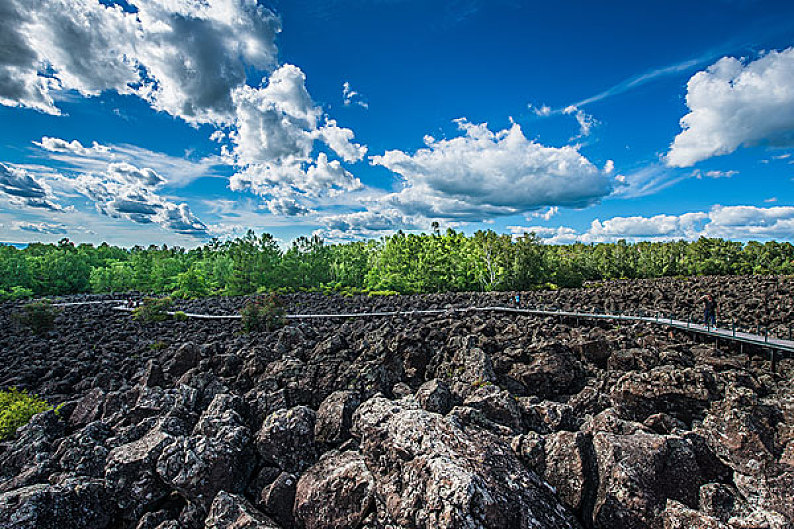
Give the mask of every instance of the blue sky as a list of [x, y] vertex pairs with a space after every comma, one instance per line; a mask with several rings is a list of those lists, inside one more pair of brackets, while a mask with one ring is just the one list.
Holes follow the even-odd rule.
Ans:
[[0, 65], [0, 240], [18, 242], [69, 238], [75, 241], [191, 246], [244, 233], [249, 228], [272, 233], [284, 241], [313, 232], [333, 241], [383, 236], [397, 230], [428, 230], [432, 222], [470, 232], [483, 228], [511, 233], [535, 232], [549, 242], [691, 239], [702, 235], [746, 240], [794, 240], [794, 6], [791, 2], [609, 2], [534, 3], [514, 1], [298, 0], [127, 1], [0, 0], [0, 30], [5, 36]]

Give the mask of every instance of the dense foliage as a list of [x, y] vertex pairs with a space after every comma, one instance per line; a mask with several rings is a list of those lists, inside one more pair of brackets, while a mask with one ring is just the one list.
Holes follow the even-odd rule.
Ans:
[[48, 410], [53, 407], [46, 402], [36, 396], [12, 387], [6, 391], [0, 391], [0, 442], [15, 435], [17, 428], [26, 425], [32, 416]]
[[746, 243], [704, 238], [694, 241], [545, 245], [532, 234], [516, 238], [491, 231], [479, 231], [471, 236], [452, 230], [427, 234], [407, 234], [400, 232], [380, 240], [329, 245], [317, 237], [299, 237], [285, 252], [268, 233], [258, 236], [251, 232], [241, 238], [223, 242], [216, 240], [191, 250], [161, 246], [123, 248], [107, 245], [74, 244], [65, 239], [58, 244], [32, 244], [21, 250], [11, 246], [0, 246], [0, 298], [9, 299], [38, 295], [131, 291], [171, 294], [178, 297], [196, 297], [210, 294], [239, 295], [258, 292], [315, 289], [346, 291], [396, 291], [402, 293], [490, 290], [524, 290], [548, 285], [577, 286], [584, 281], [623, 278], [643, 278], [684, 275], [794, 274], [794, 244], [776, 242]]

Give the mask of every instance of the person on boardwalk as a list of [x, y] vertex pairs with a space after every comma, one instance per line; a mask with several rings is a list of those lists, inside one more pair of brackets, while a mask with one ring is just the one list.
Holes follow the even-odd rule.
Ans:
[[716, 326], [716, 317], [718, 309], [718, 306], [716, 301], [712, 294], [708, 293], [699, 300], [704, 303], [704, 325], [709, 326]]

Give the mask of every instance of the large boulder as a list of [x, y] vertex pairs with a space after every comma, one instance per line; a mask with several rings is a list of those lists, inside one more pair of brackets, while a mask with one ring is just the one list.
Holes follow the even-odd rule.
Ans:
[[777, 425], [783, 418], [780, 411], [775, 407], [761, 401], [753, 391], [747, 388], [734, 386], [727, 391], [724, 399], [713, 404], [704, 420], [700, 429], [711, 447], [721, 460], [737, 472], [750, 475], [763, 473], [766, 466], [773, 463], [781, 451], [777, 438]]
[[479, 410], [485, 417], [494, 422], [508, 427], [516, 431], [522, 430], [522, 412], [520, 407], [515, 398], [508, 392], [495, 385], [489, 384], [485, 384], [477, 388], [464, 400], [463, 405]]
[[281, 529], [276, 523], [258, 510], [242, 496], [222, 491], [217, 494], [212, 503], [204, 525], [205, 529]]
[[451, 410], [454, 404], [452, 395], [448, 385], [444, 381], [437, 379], [433, 379], [422, 384], [417, 390], [415, 395], [416, 399], [425, 410], [436, 413], [445, 414]]
[[16, 433], [16, 438], [6, 447], [4, 451], [0, 451], [0, 482], [13, 477], [26, 467], [32, 470], [42, 465], [52, 449], [53, 442], [63, 435], [65, 428], [64, 424], [53, 409], [33, 416], [28, 424], [19, 428]]
[[116, 447], [108, 454], [105, 469], [105, 478], [107, 486], [119, 507], [127, 512], [127, 517], [136, 518], [149, 507], [165, 497], [168, 492], [156, 471], [156, 464], [164, 448], [173, 442], [176, 438], [156, 428], [137, 441]]
[[353, 414], [360, 403], [360, 400], [357, 393], [347, 390], [333, 392], [322, 402], [317, 412], [314, 432], [317, 442], [332, 444], [340, 443], [348, 439]]
[[304, 405], [288, 409], [278, 410], [267, 417], [263, 423], [256, 437], [256, 449], [265, 464], [272, 464], [287, 472], [298, 473], [309, 467], [316, 460], [317, 454], [314, 438], [316, 415], [314, 411]]
[[202, 413], [198, 420], [194, 429], [194, 434], [215, 435], [223, 428], [230, 427], [235, 427], [245, 425], [244, 417], [248, 414], [247, 405], [243, 399], [236, 395], [228, 393], [221, 393], [213, 396], [208, 406]]
[[605, 432], [597, 432], [593, 437], [593, 446], [597, 461], [598, 485], [592, 517], [593, 526], [618, 529], [624, 528], [639, 529], [653, 527], [652, 523], [665, 508], [668, 499], [675, 500], [695, 510], [699, 502], [699, 490], [702, 484], [714, 481], [721, 473], [723, 469], [710, 467], [713, 462], [702, 452], [704, 448], [695, 438], [684, 438], [651, 434], [618, 435]]
[[578, 522], [557, 500], [546, 485], [535, 474], [524, 467], [508, 445], [500, 438], [475, 426], [462, 425], [454, 416], [443, 416], [423, 410], [415, 400], [390, 401], [382, 397], [374, 397], [361, 405], [355, 414], [353, 434], [359, 439], [361, 452], [368, 468], [374, 477], [376, 497], [382, 499], [383, 505], [378, 515], [383, 525], [444, 528], [556, 528], [579, 527]]
[[594, 457], [591, 440], [584, 434], [580, 432], [572, 432], [562, 431], [544, 437], [544, 456], [543, 476], [555, 488], [560, 499], [575, 512], [581, 514], [590, 510], [594, 500], [595, 484], [597, 480]]
[[295, 500], [297, 481], [297, 477], [291, 474], [282, 471], [273, 482], [264, 487], [259, 495], [259, 504], [264, 511], [271, 516], [279, 523], [286, 527], [290, 527], [294, 525], [293, 520], [293, 507]]
[[646, 371], [633, 371], [625, 374], [614, 385], [610, 394], [613, 400], [635, 420], [642, 421], [652, 414], [664, 412], [689, 424], [695, 419], [702, 418], [705, 410], [717, 393], [716, 376], [713, 369], [704, 367], [681, 369], [674, 366], [667, 365]]
[[104, 477], [105, 462], [110, 450], [104, 445], [112, 432], [106, 424], [100, 421], [91, 423], [81, 430], [62, 440], [54, 454], [54, 458], [57, 462], [60, 469], [73, 474], [100, 478]]
[[82, 397], [70, 415], [68, 421], [69, 426], [74, 429], [80, 428], [101, 418], [105, 401], [105, 392], [100, 388], [94, 388]]
[[235, 493], [242, 492], [253, 469], [253, 452], [250, 448], [250, 436], [245, 428], [240, 428], [239, 439], [234, 443], [221, 438], [200, 435], [181, 438], [165, 447], [157, 462], [156, 468], [159, 475], [166, 484], [180, 493], [188, 500], [207, 509], [217, 493], [222, 490]]
[[357, 452], [352, 451], [340, 452], [333, 451], [326, 454], [313, 466], [302, 475], [298, 483], [295, 495], [294, 512], [296, 520], [307, 529], [342, 529], [359, 526], [374, 502], [374, 478], [368, 469], [362, 456]]
[[103, 529], [110, 524], [114, 512], [101, 480], [72, 479], [56, 485], [39, 484], [21, 488], [0, 495], [0, 527], [12, 529], [36, 529], [53, 528], [88, 529]]
[[558, 342], [555, 342], [526, 351], [523, 354], [529, 358], [527, 362], [514, 364], [507, 375], [522, 385], [526, 394], [538, 396], [543, 399], [549, 399], [562, 395], [575, 393], [581, 390], [585, 382], [585, 373], [574, 352], [564, 345]]

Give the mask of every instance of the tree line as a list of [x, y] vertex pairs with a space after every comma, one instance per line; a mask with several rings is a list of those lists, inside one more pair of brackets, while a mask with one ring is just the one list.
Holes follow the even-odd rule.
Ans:
[[123, 248], [109, 245], [77, 244], [65, 239], [56, 244], [32, 243], [23, 249], [0, 245], [0, 297], [5, 299], [47, 295], [135, 291], [189, 297], [212, 295], [240, 295], [269, 291], [327, 290], [351, 293], [364, 292], [423, 293], [453, 291], [529, 290], [534, 288], [582, 286], [583, 281], [689, 275], [794, 274], [794, 245], [787, 242], [740, 242], [708, 238], [691, 241], [649, 242], [546, 245], [532, 233], [517, 238], [487, 230], [468, 235], [452, 230], [410, 235], [402, 232], [376, 240], [327, 245], [320, 237], [300, 237], [283, 250], [269, 233], [258, 235], [250, 230], [245, 236], [221, 242], [217, 239], [195, 249], [161, 246]]

